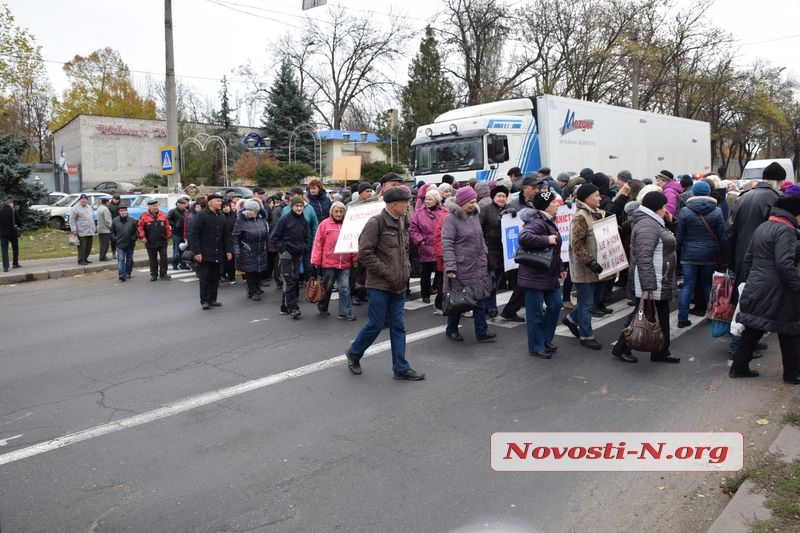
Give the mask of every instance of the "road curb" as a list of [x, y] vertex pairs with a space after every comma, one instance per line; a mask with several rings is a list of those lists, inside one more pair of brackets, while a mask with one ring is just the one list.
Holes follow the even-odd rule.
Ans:
[[[109, 260], [109, 261], [96, 264], [87, 265], [63, 266], [44, 269], [40, 268], [26, 272], [16, 272], [5, 274], [0, 277], [0, 285], [8, 285], [50, 279], [56, 279], [97, 272], [117, 270], [117, 260]], [[134, 258], [134, 267], [140, 267], [149, 265], [148, 259]]]
[[[754, 523], [758, 520], [768, 520], [772, 515], [772, 511], [765, 507], [766, 495], [756, 486], [754, 482], [748, 479], [743, 482], [732, 499], [731, 499], [706, 533], [748, 533], [752, 531]], [[791, 425], [786, 425], [775, 439], [768, 449], [768, 453], [777, 456], [783, 462], [790, 463], [800, 457], [800, 429]]]

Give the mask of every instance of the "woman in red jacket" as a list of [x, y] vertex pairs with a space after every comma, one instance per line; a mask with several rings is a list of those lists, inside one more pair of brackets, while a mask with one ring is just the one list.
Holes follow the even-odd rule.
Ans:
[[341, 230], [346, 208], [343, 202], [332, 202], [330, 210], [330, 217], [324, 219], [318, 226], [311, 254], [311, 264], [322, 272], [322, 279], [325, 290], [325, 299], [317, 304], [319, 313], [323, 316], [329, 316], [328, 307], [333, 286], [335, 281], [339, 294], [339, 306], [338, 319], [352, 321], [356, 319], [352, 314], [352, 302], [350, 296], [349, 276], [357, 255], [350, 253], [338, 254], [334, 252], [336, 244]]

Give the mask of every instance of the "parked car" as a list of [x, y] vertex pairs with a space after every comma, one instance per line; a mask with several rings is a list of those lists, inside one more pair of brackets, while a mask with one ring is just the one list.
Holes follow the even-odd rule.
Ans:
[[139, 219], [148, 208], [148, 201], [152, 198], [158, 199], [159, 210], [165, 214], [171, 209], [175, 207], [178, 199], [187, 196], [182, 194], [164, 193], [149, 193], [141, 195], [132, 202], [128, 209], [128, 216]]
[[90, 190], [93, 191], [102, 192], [108, 194], [112, 194], [116, 193], [123, 194], [141, 194], [144, 192], [143, 188], [132, 183], [120, 181], [107, 181], [105, 182], [101, 182]]
[[56, 191], [53, 192], [49, 192], [46, 198], [46, 204], [43, 205], [49, 205], [49, 206], [53, 205], [60, 200], [70, 194]]
[[235, 186], [237, 187], [227, 187], [219, 189], [214, 193], [221, 195], [224, 199], [226, 196], [226, 191], [233, 190], [236, 196], [238, 196], [244, 199], [248, 199], [253, 197], [253, 193], [252, 189], [245, 187]]
[[90, 202], [94, 202], [96, 198], [109, 195], [102, 193], [89, 191], [84, 193], [74, 193], [66, 196], [51, 206], [49, 205], [35, 205], [30, 208], [40, 211], [45, 212], [49, 214], [49, 225], [55, 229], [68, 230], [68, 214], [71, 207], [77, 203], [81, 194], [85, 194], [90, 198]]

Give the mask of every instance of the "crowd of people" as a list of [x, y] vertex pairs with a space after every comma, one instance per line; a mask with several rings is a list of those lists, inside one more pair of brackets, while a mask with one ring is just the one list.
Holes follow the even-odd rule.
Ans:
[[[547, 167], [523, 176], [519, 168], [512, 168], [504, 180], [460, 184], [447, 175], [440, 184], [425, 184], [411, 191], [397, 174], [387, 174], [377, 183], [361, 183], [331, 194], [319, 180], [270, 197], [258, 187], [251, 199], [236, 198], [233, 192], [183, 198], [165, 215], [154, 199], [138, 221], [131, 218], [117, 196], [103, 202], [97, 211], [101, 261], [116, 257], [120, 282], [131, 279], [135, 244], [141, 240], [148, 252], [151, 280], [168, 280], [169, 244], [173, 269], [194, 269], [198, 277], [201, 309], [222, 306], [217, 297], [219, 282], [235, 284], [240, 273], [248, 300], [261, 301], [264, 287], [274, 281], [281, 290], [280, 312], [297, 321], [301, 316], [301, 290], [311, 278], [320, 278], [324, 296], [315, 304], [317, 314], [328, 318], [331, 295], [338, 291], [338, 319], [355, 321], [354, 307], [367, 303], [366, 324], [346, 352], [350, 372], [361, 374], [360, 359], [382, 329], [389, 327], [395, 378], [411, 380], [424, 379], [406, 361], [404, 311], [412, 269], [420, 279], [420, 299], [442, 315], [445, 293], [469, 290], [476, 300], [472, 311], [447, 315], [445, 336], [454, 343], [466, 341], [458, 329], [462, 318], [473, 318], [475, 342], [493, 342], [490, 319], [525, 322], [530, 356], [550, 360], [558, 350], [553, 338], [560, 320], [581, 346], [595, 351], [603, 348], [594, 335], [591, 321], [613, 313], [608, 306], [614, 285], [624, 287], [632, 311], [624, 325], [632, 321], [641, 298], [653, 299], [664, 342], [649, 354], [652, 362], [680, 363], [670, 352], [670, 308], [677, 307], [679, 329], [693, 325], [690, 316], [706, 316], [714, 272], [725, 272], [735, 279], [733, 301], [739, 301], [738, 319], [745, 331], [729, 341], [730, 377], [753, 377], [759, 374], [748, 365], [767, 348], [761, 340], [765, 332], [777, 332], [783, 359], [785, 383], [800, 383], [800, 283], [798, 235], [800, 216], [800, 186], [787, 182], [784, 169], [775, 163], [765, 168], [762, 179], [739, 185], [713, 174], [675, 176], [668, 170], [637, 178], [624, 169], [614, 177], [586, 168], [553, 176]], [[506, 269], [500, 219], [506, 215], [520, 219], [519, 246], [527, 251], [547, 251], [549, 264]], [[595, 225], [614, 217], [629, 267], [608, 277], [599, 261]], [[385, 201], [386, 208], [367, 222], [358, 238], [358, 252], [335, 252], [347, 211], [378, 201]], [[87, 198], [82, 197], [70, 212], [70, 230], [77, 240], [79, 264], [88, 264], [95, 224]], [[617, 359], [631, 364], [638, 361], [622, 332], [610, 352]], [[556, 225], [556, 213], [562, 205], [575, 206], [567, 235]], [[511, 290], [507, 305], [498, 310], [497, 292]], [[568, 236], [568, 261], [562, 261], [562, 239]], [[6, 249], [11, 237], [4, 236], [4, 270], [9, 267]]]

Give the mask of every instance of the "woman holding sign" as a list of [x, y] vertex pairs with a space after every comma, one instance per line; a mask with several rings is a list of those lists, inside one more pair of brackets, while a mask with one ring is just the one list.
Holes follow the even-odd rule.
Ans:
[[[664, 340], [660, 350], [651, 352], [651, 362], [680, 363], [680, 358], [670, 356], [670, 331], [669, 326], [670, 302], [676, 291], [676, 238], [666, 226], [666, 222], [671, 220], [671, 214], [666, 210], [667, 198], [662, 192], [649, 192], [642, 198], [640, 207], [631, 215], [632, 227], [630, 259], [629, 290], [633, 289], [636, 299], [636, 306], [625, 322], [625, 328], [632, 321], [637, 312], [639, 302], [646, 292], [651, 291]], [[612, 350], [612, 354], [621, 361], [634, 363], [638, 361], [625, 344], [625, 335], [621, 333], [617, 343]]]
[[555, 216], [559, 206], [555, 200], [557, 196], [554, 192], [540, 192], [535, 195], [533, 201], [535, 209], [524, 209], [518, 214], [525, 224], [519, 236], [520, 247], [525, 250], [552, 250], [552, 259], [548, 269], [536, 268], [520, 263], [518, 274], [518, 285], [524, 289], [527, 333], [529, 355], [548, 360], [557, 349], [553, 342], [562, 302], [559, 278], [565, 278], [566, 274], [560, 258], [561, 236], [555, 221]]

